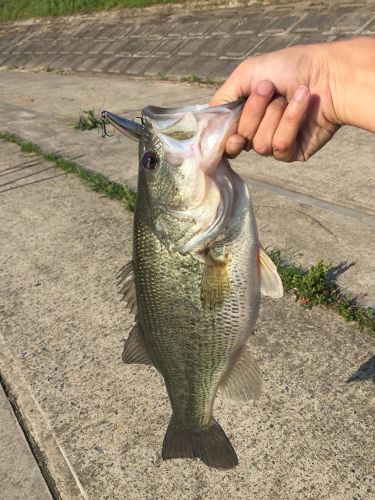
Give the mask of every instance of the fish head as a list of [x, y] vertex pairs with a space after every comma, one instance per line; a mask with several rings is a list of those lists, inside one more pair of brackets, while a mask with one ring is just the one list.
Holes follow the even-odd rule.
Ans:
[[175, 217], [191, 217], [199, 230], [209, 227], [217, 215], [222, 199], [216, 172], [223, 156], [226, 142], [229, 136], [236, 132], [244, 101], [242, 98], [234, 102], [213, 107], [206, 105], [197, 105], [175, 108], [165, 108], [149, 106], [142, 110], [142, 124], [120, 118], [106, 111], [105, 116], [119, 131], [132, 138], [139, 140], [139, 164], [138, 189], [143, 203], [154, 213], [167, 212]]
[[240, 99], [233, 102], [213, 107], [206, 105], [198, 105], [176, 108], [164, 108], [153, 106], [145, 107], [142, 113], [142, 124], [134, 121], [123, 118], [106, 111], [101, 114], [118, 130], [129, 138], [139, 140], [139, 177], [142, 188], [146, 188], [150, 202], [175, 209], [186, 210], [200, 205], [206, 196], [206, 178], [213, 175], [223, 155], [226, 141], [236, 131], [244, 100]]

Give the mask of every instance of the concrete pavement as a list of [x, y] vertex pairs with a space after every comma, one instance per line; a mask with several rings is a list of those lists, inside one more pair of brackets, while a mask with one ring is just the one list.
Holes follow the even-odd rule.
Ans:
[[[375, 138], [373, 134], [347, 127], [338, 132], [335, 138], [307, 163], [282, 164], [271, 158], [264, 158], [252, 152], [243, 154], [231, 164], [249, 183], [256, 208], [261, 238], [264, 245], [278, 248], [292, 257], [293, 262], [310, 267], [321, 258], [332, 260], [338, 271], [338, 281], [345, 292], [359, 297], [360, 302], [375, 307], [375, 263], [373, 258], [375, 217], [374, 191], [375, 181], [374, 160]], [[97, 131], [81, 132], [68, 128], [84, 109], [105, 109], [130, 117], [139, 116], [140, 108], [147, 104], [169, 105], [186, 103], [207, 102], [213, 90], [208, 87], [107, 75], [68, 75], [12, 71], [1, 71], [0, 76], [0, 90], [3, 97], [0, 110], [6, 121], [5, 129], [43, 146], [46, 150], [59, 151], [63, 156], [74, 158], [85, 167], [105, 174], [112, 179], [136, 188], [138, 162], [136, 144], [120, 135], [102, 140]]]
[[13, 412], [11, 407], [2, 387], [0, 386], [0, 465], [0, 491], [3, 499], [10, 500], [23, 500], [26, 498], [30, 500], [47, 500], [52, 498], [47, 486], [31, 452], [29, 446]]
[[[2, 249], [0, 290], [1, 328], [0, 364], [2, 375], [16, 399], [59, 493], [63, 499], [85, 498], [106, 500], [201, 499], [294, 499], [307, 498], [372, 499], [375, 495], [375, 462], [373, 447], [375, 401], [373, 385], [375, 340], [361, 333], [333, 313], [317, 308], [306, 312], [289, 295], [278, 301], [264, 300], [255, 335], [251, 336], [249, 345], [263, 375], [263, 394], [257, 405], [232, 406], [217, 398], [215, 414], [237, 449], [240, 463], [237, 469], [225, 472], [211, 469], [195, 461], [179, 460], [162, 462], [160, 454], [162, 440], [170, 415], [170, 407], [161, 378], [152, 367], [121, 364], [121, 351], [133, 320], [116, 294], [114, 275], [131, 256], [132, 216], [121, 204], [98, 195], [76, 178], [63, 174], [44, 162], [25, 165], [27, 159], [14, 144], [1, 143], [2, 160], [1, 169], [7, 168], [13, 189], [1, 192], [1, 215], [0, 234]], [[32, 176], [22, 179], [25, 171]]]
[[[170, 411], [164, 387], [154, 369], [120, 364], [122, 345], [133, 319], [116, 299], [113, 277], [130, 256], [132, 216], [119, 203], [101, 197], [75, 179], [34, 156], [20, 152], [18, 146], [0, 141], [0, 276], [0, 373], [18, 407], [44, 477], [44, 482], [29, 452], [22, 484], [0, 480], [0, 496], [5, 499], [48, 496], [47, 481], [54, 498], [146, 499], [253, 498], [260, 499], [375, 498], [374, 425], [375, 342], [335, 315], [320, 308], [305, 312], [288, 296], [279, 301], [264, 300], [256, 334], [249, 343], [264, 376], [264, 395], [257, 405], [233, 407], [218, 399], [216, 415], [237, 448], [241, 466], [230, 472], [211, 471], [200, 463], [183, 461], [161, 463], [160, 450]], [[137, 168], [136, 144], [118, 135], [102, 141], [96, 131], [78, 132], [69, 128], [83, 110], [104, 108], [133, 118], [145, 104], [175, 105], [207, 101], [213, 90], [209, 87], [135, 78], [127, 75], [199, 76], [219, 80], [226, 76], [243, 56], [295, 43], [374, 33], [374, 1], [324, 3], [298, 2], [292, 5], [190, 11], [174, 7], [131, 13], [127, 11], [73, 18], [0, 25], [0, 108], [4, 124], [0, 127], [121, 182], [135, 187]], [[263, 245], [281, 249], [296, 262], [308, 267], [322, 257], [335, 263], [340, 286], [367, 305], [375, 306], [374, 224], [374, 135], [347, 127], [306, 164], [284, 165], [250, 152], [231, 163], [250, 185]], [[14, 473], [15, 445], [6, 447], [2, 438], [0, 473]], [[14, 444], [23, 439], [11, 416], [3, 428]], [[77, 71], [66, 74], [33, 71], [38, 68]], [[8, 66], [29, 70], [8, 71]]]

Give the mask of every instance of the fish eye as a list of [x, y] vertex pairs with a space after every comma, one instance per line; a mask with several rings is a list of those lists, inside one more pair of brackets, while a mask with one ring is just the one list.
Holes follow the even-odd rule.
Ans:
[[158, 165], [159, 161], [159, 159], [156, 153], [152, 151], [148, 151], [144, 153], [144, 154], [141, 161], [143, 166], [146, 170], [151, 170], [155, 169]]

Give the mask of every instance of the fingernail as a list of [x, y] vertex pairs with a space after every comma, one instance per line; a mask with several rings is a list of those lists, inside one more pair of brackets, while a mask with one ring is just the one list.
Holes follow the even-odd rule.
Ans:
[[274, 90], [274, 85], [269, 81], [264, 81], [262, 82], [261, 82], [257, 85], [256, 90], [257, 94], [263, 97], [269, 97], [273, 94]]
[[302, 85], [298, 87], [294, 94], [293, 98], [297, 101], [301, 101], [305, 99], [309, 94], [309, 90], [306, 86]]

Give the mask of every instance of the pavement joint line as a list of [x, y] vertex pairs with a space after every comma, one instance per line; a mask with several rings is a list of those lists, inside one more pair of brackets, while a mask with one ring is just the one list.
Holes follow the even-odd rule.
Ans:
[[290, 189], [287, 189], [276, 184], [252, 177], [248, 177], [251, 179], [251, 183], [260, 188], [295, 200], [302, 203], [334, 212], [344, 216], [356, 219], [371, 225], [375, 225], [375, 216], [367, 212], [357, 210], [343, 205], [339, 205], [307, 194], [296, 192]]
[[60, 500], [61, 496], [56, 487], [56, 485], [51, 474], [50, 473], [46, 464], [46, 461], [37, 444], [30, 432], [17, 402], [17, 398], [13, 393], [9, 385], [5, 379], [1, 371], [0, 372], [0, 385], [3, 389], [7, 399], [11, 407], [17, 421], [20, 427], [36, 463], [41, 473], [51, 495], [54, 500]]
[[[327, 280], [327, 289], [333, 301], [325, 302], [319, 302], [319, 295], [310, 300], [311, 306], [319, 305], [331, 310], [348, 321], [355, 322], [360, 331], [364, 330], [368, 332], [369, 336], [375, 336], [375, 312], [373, 308], [361, 306], [358, 302], [356, 297], [346, 296], [341, 292], [335, 280], [331, 278], [323, 278]], [[70, 163], [72, 167], [71, 173], [81, 176], [76, 169], [83, 171], [87, 175], [93, 175], [105, 180], [105, 182], [115, 184], [117, 188], [130, 191], [126, 186], [119, 183], [115, 183], [102, 175], [89, 170], [70, 160], [64, 160], [60, 155], [44, 151], [42, 147], [30, 141], [27, 141], [14, 134], [0, 131], [0, 139], [15, 143], [28, 152], [35, 153], [40, 157], [48, 161], [54, 162], [56, 166], [62, 168], [59, 162], [64, 161]], [[280, 266], [279, 273], [285, 273], [289, 281], [291, 273], [296, 275], [300, 279], [302, 275], [308, 277], [310, 272], [320, 265], [327, 266], [328, 270], [332, 267], [332, 263], [325, 263], [321, 260], [315, 265], [308, 270], [289, 262], [289, 259], [283, 255], [277, 250], [274, 249], [269, 251], [276, 256]], [[260, 187], [272, 189], [279, 193], [287, 196], [284, 192], [290, 192], [284, 188], [252, 179], [252, 182]], [[304, 299], [304, 296], [298, 296], [299, 291], [298, 287], [287, 290], [293, 292], [298, 299]], [[126, 198], [130, 211], [134, 206], [136, 193], [132, 192], [134, 197], [132, 206]], [[305, 195], [299, 195], [290, 191], [302, 200]], [[110, 195], [110, 197], [121, 200], [124, 198]], [[323, 204], [325, 202], [315, 199]], [[301, 301], [301, 305], [307, 305]], [[96, 189], [96, 191], [101, 191], [101, 189]], [[306, 196], [306, 198], [314, 198]], [[314, 299], [318, 300], [314, 303]]]
[[60, 500], [74, 498], [88, 500], [87, 495], [65, 452], [59, 443], [44, 412], [34, 396], [22, 373], [17, 361], [9, 350], [4, 338], [0, 332], [0, 383], [4, 391], [42, 475], [54, 500]]

